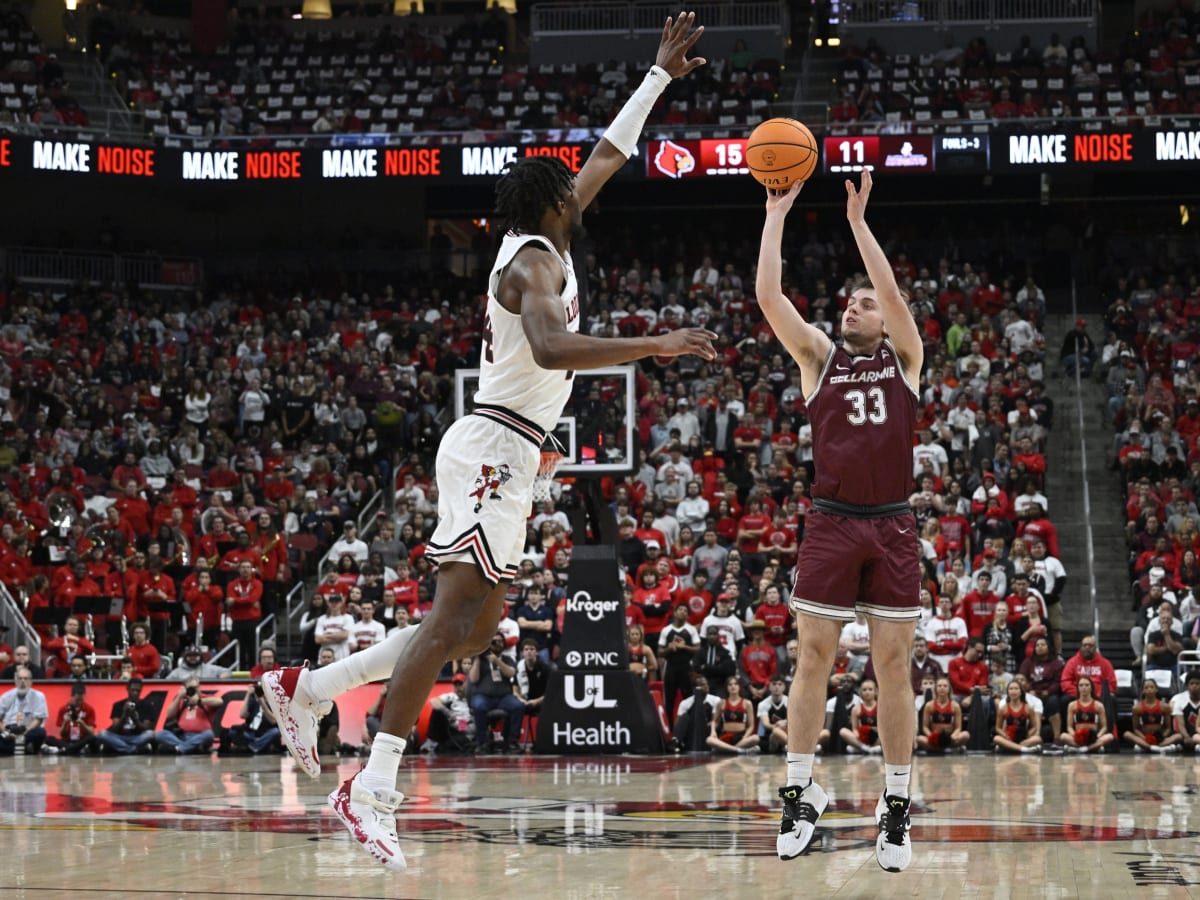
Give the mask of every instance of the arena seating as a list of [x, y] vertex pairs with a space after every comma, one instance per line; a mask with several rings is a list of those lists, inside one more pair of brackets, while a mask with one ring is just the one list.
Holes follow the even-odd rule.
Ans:
[[1121, 119], [1200, 113], [1200, 51], [1195, 14], [1184, 24], [1174, 23], [1165, 29], [1151, 25], [1120, 53], [1103, 55], [1076, 40], [1059, 55], [1040, 47], [990, 48], [980, 36], [961, 48], [948, 48], [937, 53], [889, 55], [877, 46], [847, 47], [829, 117], [831, 123], [876, 122], [910, 120], [917, 123], [953, 125], [999, 119], [1063, 117]]
[[48, 52], [21, 15], [12, 10], [0, 15], [0, 128], [27, 127], [47, 131], [73, 126], [86, 126], [88, 122], [86, 114], [70, 94], [64, 79], [64, 74], [55, 54]]
[[[519, 66], [511, 63], [499, 37], [485, 32], [464, 33], [409, 23], [403, 32], [344, 32], [286, 36], [275, 30], [246, 29], [213, 56], [198, 56], [178, 33], [156, 32], [130, 34], [110, 52], [109, 65], [119, 88], [133, 109], [143, 112], [149, 132], [158, 137], [184, 134], [194, 137], [235, 134], [308, 135], [315, 133], [439, 133], [438, 142], [458, 142], [463, 133], [601, 127], [615, 114], [641, 64]], [[739, 71], [726, 61], [714, 60], [697, 77], [673, 85], [656, 115], [667, 124], [745, 124], [749, 115], [760, 114], [775, 97], [780, 75], [779, 61], [762, 59]]]

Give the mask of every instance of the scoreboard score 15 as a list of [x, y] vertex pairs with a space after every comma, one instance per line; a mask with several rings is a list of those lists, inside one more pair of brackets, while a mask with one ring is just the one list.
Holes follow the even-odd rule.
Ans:
[[745, 160], [746, 138], [726, 138], [722, 139], [683, 140], [652, 140], [647, 145], [646, 168], [648, 177], [677, 179], [710, 176], [748, 175], [749, 169]]

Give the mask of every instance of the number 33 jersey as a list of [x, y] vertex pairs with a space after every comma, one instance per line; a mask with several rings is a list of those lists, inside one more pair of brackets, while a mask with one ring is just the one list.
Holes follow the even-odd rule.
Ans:
[[519, 250], [532, 243], [549, 252], [562, 269], [560, 297], [567, 331], [578, 332], [580, 322], [577, 280], [570, 257], [562, 257], [547, 238], [541, 235], [509, 232], [503, 239], [489, 278], [487, 304], [481, 356], [479, 388], [475, 396], [475, 403], [503, 407], [537, 424], [545, 433], [553, 430], [571, 393], [574, 373], [569, 371], [544, 369], [537, 364], [522, 326], [521, 317], [506, 310], [497, 299], [501, 276]]
[[816, 473], [812, 496], [860, 506], [875, 506], [906, 501], [911, 493], [914, 437], [917, 403], [916, 387], [908, 384], [892, 343], [886, 339], [873, 355], [854, 357], [840, 343], [834, 344], [811, 395], [806, 400], [813, 436], [813, 457]]

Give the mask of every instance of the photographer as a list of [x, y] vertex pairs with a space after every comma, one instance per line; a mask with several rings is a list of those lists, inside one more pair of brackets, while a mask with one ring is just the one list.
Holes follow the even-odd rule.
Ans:
[[694, 674], [692, 684], [692, 693], [680, 702], [676, 715], [671, 746], [675, 752], [706, 752], [708, 735], [712, 718], [721, 700], [718, 696], [709, 693], [709, 681], [704, 674]]
[[220, 754], [279, 752], [281, 747], [279, 729], [274, 718], [261, 700], [263, 691], [261, 684], [255, 681], [252, 691], [246, 693], [239, 712], [242, 722], [227, 729], [222, 738]]
[[208, 751], [214, 739], [212, 713], [221, 708], [222, 702], [218, 697], [202, 697], [199, 690], [199, 679], [190, 675], [167, 709], [166, 728], [156, 733], [155, 738], [160, 747], [172, 747], [178, 755], [199, 751]]
[[98, 734], [96, 739], [103, 747], [119, 754], [133, 754], [143, 748], [152, 749], [154, 737], [153, 725], [155, 713], [149, 702], [140, 698], [143, 683], [141, 677], [134, 675], [127, 682], [128, 697], [113, 704], [111, 712], [112, 721], [109, 727]]
[[22, 664], [15, 667], [15, 688], [0, 696], [0, 751], [0, 755], [13, 755], [16, 750], [17, 738], [23, 738], [25, 753], [38, 753], [46, 736], [43, 725], [48, 716], [47, 702], [44, 694], [32, 688], [33, 672], [28, 666]]
[[95, 711], [85, 700], [86, 686], [82, 683], [76, 683], [72, 685], [70, 701], [60, 710], [57, 721], [58, 727], [58, 737], [52, 735], [47, 737], [43, 752], [79, 755], [87, 749], [96, 735], [97, 727]]
[[470, 706], [475, 718], [476, 728], [476, 740], [480, 750], [487, 749], [489, 734], [488, 713], [496, 709], [502, 710], [507, 716], [503, 751], [510, 752], [518, 743], [524, 705], [513, 693], [514, 677], [516, 673], [516, 661], [505, 649], [504, 635], [498, 631], [492, 638], [489, 648], [474, 659], [468, 676], [472, 687]]
[[466, 676], [460, 672], [452, 677], [453, 690], [431, 700], [431, 714], [428, 727], [427, 747], [421, 747], [437, 753], [470, 753], [474, 748], [472, 733], [474, 724], [471, 717], [471, 709], [466, 693]]

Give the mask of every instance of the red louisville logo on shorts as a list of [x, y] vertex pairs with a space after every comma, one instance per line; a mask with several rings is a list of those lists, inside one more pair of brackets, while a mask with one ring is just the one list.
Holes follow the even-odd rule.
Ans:
[[499, 489], [512, 477], [508, 465], [503, 463], [497, 466], [482, 463], [480, 472], [475, 481], [475, 489], [468, 495], [476, 500], [473, 512], [478, 513], [482, 507], [484, 499], [500, 499]]

